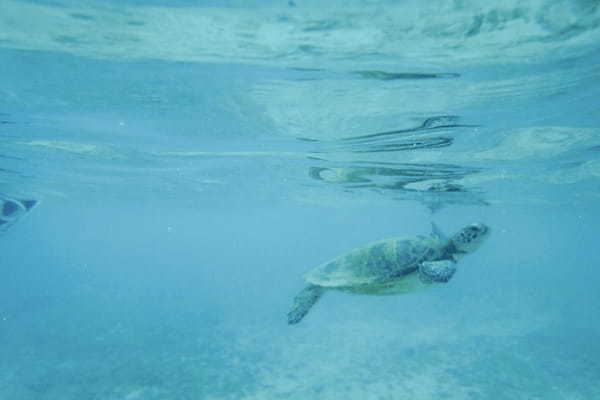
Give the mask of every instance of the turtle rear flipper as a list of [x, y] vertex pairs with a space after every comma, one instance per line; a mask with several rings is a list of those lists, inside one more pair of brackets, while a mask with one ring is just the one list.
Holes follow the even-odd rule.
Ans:
[[312, 307], [320, 298], [323, 294], [325, 290], [323, 287], [311, 284], [307, 286], [301, 291], [298, 294], [294, 299], [294, 303], [290, 312], [287, 314], [288, 318], [288, 325], [296, 324], [302, 320]]
[[424, 262], [419, 265], [419, 277], [421, 281], [426, 284], [439, 283], [445, 283], [450, 280], [456, 271], [456, 263], [449, 260]]

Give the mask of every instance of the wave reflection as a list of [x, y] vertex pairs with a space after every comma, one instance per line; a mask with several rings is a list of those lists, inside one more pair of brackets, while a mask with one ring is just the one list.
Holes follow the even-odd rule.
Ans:
[[[310, 142], [324, 145], [311, 153], [317, 155], [309, 158], [320, 165], [309, 166], [308, 177], [325, 184], [337, 185], [351, 191], [368, 189], [389, 195], [398, 200], [414, 200], [422, 202], [433, 212], [438, 210], [449, 204], [487, 205], [482, 192], [468, 188], [457, 182], [468, 176], [478, 173], [481, 169], [445, 163], [411, 163], [388, 161], [349, 160], [344, 162], [334, 161], [342, 155], [411, 151], [428, 150], [452, 146], [454, 139], [451, 135], [456, 128], [475, 127], [475, 125], [460, 124], [458, 115], [441, 115], [425, 119], [422, 124], [416, 127], [348, 137], [329, 141], [307, 140]], [[430, 135], [442, 131], [444, 135]]]

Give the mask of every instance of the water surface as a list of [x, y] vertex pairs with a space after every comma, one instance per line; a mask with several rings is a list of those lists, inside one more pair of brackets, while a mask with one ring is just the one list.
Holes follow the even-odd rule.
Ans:
[[[0, 5], [0, 164], [2, 281], [0, 293], [0, 395], [13, 399], [534, 399], [590, 399], [600, 395], [599, 346], [596, 232], [599, 221], [600, 135], [600, 12], [597, 1], [510, 1], [497, 6], [468, 1], [444, 2], [319, 2], [311, 0], [242, 2], [132, 0], [128, 1], [4, 0]], [[485, 221], [494, 231], [481, 250], [464, 259], [449, 285], [405, 296], [381, 297], [328, 293], [298, 326], [286, 326], [285, 316], [307, 270], [343, 252], [380, 238], [429, 234], [431, 220], [450, 234], [471, 221]]]

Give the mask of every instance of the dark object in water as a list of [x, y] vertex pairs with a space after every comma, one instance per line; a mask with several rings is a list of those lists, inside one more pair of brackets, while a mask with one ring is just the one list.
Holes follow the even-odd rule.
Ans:
[[5, 231], [13, 225], [13, 224], [37, 205], [39, 201], [31, 199], [11, 199], [1, 196], [0, 197], [0, 233]]
[[354, 73], [365, 79], [373, 79], [385, 81], [396, 80], [410, 80], [433, 79], [438, 79], [459, 78], [461, 74], [457, 73], [397, 73], [373, 70], [369, 70], [367, 71], [355, 71]]

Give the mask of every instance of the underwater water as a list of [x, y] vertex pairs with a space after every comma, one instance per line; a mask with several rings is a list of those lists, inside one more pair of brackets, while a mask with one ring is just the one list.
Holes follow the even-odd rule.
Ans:
[[[593, 0], [512, 0], [490, 5], [470, 0], [420, 2], [281, 0], [254, 1], [150, 0], [1, 0], [0, 11], [0, 399], [40, 400], [403, 399], [600, 399], [600, 254], [597, 243], [600, 214], [600, 2]], [[430, 235], [432, 221], [449, 236], [474, 220], [487, 224], [492, 232], [482, 247], [458, 262], [456, 275], [446, 284], [399, 296], [368, 296], [330, 290], [300, 323], [288, 326], [287, 317], [307, 271], [343, 253], [382, 238]]]

